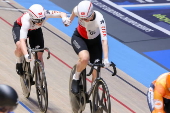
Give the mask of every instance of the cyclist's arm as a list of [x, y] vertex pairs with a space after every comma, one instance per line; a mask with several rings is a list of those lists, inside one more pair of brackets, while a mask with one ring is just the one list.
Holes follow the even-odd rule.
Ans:
[[22, 18], [21, 21], [22, 21], [22, 25], [20, 31], [20, 43], [22, 52], [24, 55], [28, 54], [26, 45], [25, 41], [27, 38], [28, 31], [30, 27], [30, 23], [29, 20], [25, 19], [26, 18]]
[[69, 18], [71, 22], [72, 22], [77, 15], [77, 6], [75, 7], [74, 8], [70, 17], [71, 18]]
[[107, 40], [102, 40], [102, 46], [104, 55], [104, 59], [108, 59], [108, 45]]
[[161, 84], [157, 84], [155, 87], [154, 92], [154, 111], [153, 109], [152, 113], [165, 113], [164, 108], [163, 96], [165, 92], [165, 91], [162, 85]]
[[104, 19], [102, 15], [100, 13], [96, 16], [98, 16], [97, 19], [97, 23], [100, 31], [102, 43], [102, 46], [104, 55], [104, 59], [108, 59], [108, 44], [107, 37], [106, 24]]
[[67, 17], [66, 13], [58, 11], [50, 10], [46, 10], [45, 13], [46, 13], [46, 17], [49, 18], [60, 18]]

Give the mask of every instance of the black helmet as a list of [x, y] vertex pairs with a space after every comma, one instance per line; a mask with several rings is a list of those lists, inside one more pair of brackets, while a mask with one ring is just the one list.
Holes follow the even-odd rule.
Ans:
[[0, 112], [9, 112], [14, 110], [17, 106], [19, 101], [18, 100], [18, 95], [16, 91], [11, 87], [7, 85], [1, 84], [0, 85]]

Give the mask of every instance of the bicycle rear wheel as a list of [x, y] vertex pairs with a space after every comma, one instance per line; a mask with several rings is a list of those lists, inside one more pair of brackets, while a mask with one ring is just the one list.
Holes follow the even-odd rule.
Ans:
[[92, 113], [111, 113], [111, 107], [110, 96], [109, 91], [107, 85], [103, 79], [101, 78], [96, 84], [94, 89], [93, 91], [93, 95], [92, 99], [93, 97], [92, 106]]
[[30, 63], [25, 61], [25, 60], [24, 58], [23, 65], [23, 71], [24, 73], [21, 77], [20, 75], [20, 80], [23, 93], [23, 95], [27, 98], [29, 98], [31, 89], [31, 85], [30, 80], [31, 72]]
[[48, 106], [48, 92], [46, 79], [44, 69], [40, 61], [36, 61], [35, 72], [35, 80], [36, 92], [39, 106], [40, 110], [44, 113], [46, 113]]

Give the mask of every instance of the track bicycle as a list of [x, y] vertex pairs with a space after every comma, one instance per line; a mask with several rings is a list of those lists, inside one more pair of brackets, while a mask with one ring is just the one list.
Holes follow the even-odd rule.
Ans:
[[44, 68], [41, 61], [38, 58], [38, 57], [37, 53], [41, 51], [47, 50], [48, 51], [48, 55], [47, 59], [51, 58], [50, 57], [50, 52], [48, 48], [38, 49], [38, 47], [34, 48], [36, 49], [32, 49], [28, 47], [27, 48], [29, 55], [29, 56], [33, 55], [34, 59], [34, 63], [33, 65], [32, 72], [31, 74], [31, 69], [30, 62], [26, 62], [25, 58], [24, 57], [23, 64], [23, 70], [24, 74], [21, 76], [20, 77], [21, 86], [23, 91], [23, 95], [27, 98], [29, 98], [31, 90], [31, 85], [35, 84], [34, 83], [33, 79], [35, 75], [35, 83], [36, 93], [38, 101], [38, 103], [40, 110], [44, 113], [46, 113], [48, 106], [48, 94], [46, 78], [44, 70]]
[[[70, 101], [73, 113], [82, 113], [85, 109], [86, 103], [90, 103], [90, 107], [91, 113], [111, 113], [111, 106], [109, 90], [106, 83], [101, 77], [100, 69], [105, 66], [103, 65], [105, 64], [98, 63], [99, 60], [96, 60], [94, 64], [88, 64], [91, 68], [88, 74], [86, 74], [86, 69], [83, 70], [80, 75], [79, 92], [78, 94], [73, 94], [71, 91], [72, 79], [76, 69], [76, 65], [74, 65], [71, 71], [69, 83], [69, 93]], [[97, 71], [97, 77], [93, 83], [92, 83], [91, 87], [87, 92], [86, 76], [90, 76], [92, 73], [93, 69], [96, 69]], [[113, 76], [117, 74], [116, 66], [112, 61], [110, 65], [111, 66], [112, 66], [114, 71], [112, 75]], [[90, 99], [90, 98], [92, 94], [92, 103]]]

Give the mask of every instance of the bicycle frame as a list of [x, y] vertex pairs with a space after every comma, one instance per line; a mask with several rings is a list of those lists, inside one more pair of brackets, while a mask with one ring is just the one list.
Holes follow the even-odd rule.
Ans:
[[37, 48], [39, 47], [35, 47], [35, 49], [33, 49], [27, 48], [30, 58], [31, 60], [31, 54], [32, 54], [35, 60], [34, 59], [34, 63], [32, 73], [32, 77], [34, 77], [36, 65], [37, 62], [42, 62], [38, 59], [38, 55], [37, 52], [44, 51], [42, 50], [47, 50], [48, 51], [48, 55], [47, 59], [51, 58], [50, 57], [50, 53], [49, 49], [45, 47], [46, 48], [40, 49]]
[[[87, 90], [85, 90], [86, 98], [87, 103], [92, 93], [95, 86], [96, 86], [96, 83], [98, 83], [99, 80], [103, 78], [101, 78], [101, 73], [100, 73], [101, 67], [97, 67], [96, 71], [97, 71], [97, 76], [96, 79], [94, 81], [91, 86], [90, 89], [88, 91]], [[83, 77], [85, 77], [84, 80], [85, 80], [84, 83], [87, 83], [85, 82], [86, 81], [86, 76], [90, 76], [92, 73], [93, 72], [94, 66], [92, 66], [90, 72], [87, 75], [83, 75]], [[83, 85], [86, 87], [86, 84]], [[96, 65], [95, 65], [96, 66]], [[85, 88], [86, 89], [86, 88]]]

